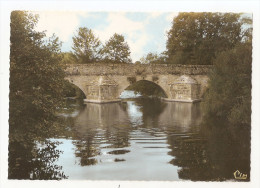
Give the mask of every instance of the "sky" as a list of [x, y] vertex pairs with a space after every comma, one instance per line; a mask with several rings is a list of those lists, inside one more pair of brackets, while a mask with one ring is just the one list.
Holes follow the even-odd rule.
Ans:
[[140, 58], [150, 52], [162, 53], [166, 48], [167, 32], [171, 27], [173, 18], [179, 14], [176, 12], [84, 12], [52, 11], [32, 12], [39, 15], [39, 21], [35, 30], [41, 31], [45, 30], [48, 38], [54, 33], [62, 42], [61, 50], [64, 52], [72, 51], [72, 37], [75, 36], [79, 27], [86, 27], [93, 30], [95, 36], [99, 38], [104, 45], [114, 33], [122, 34], [124, 37], [130, 48], [132, 61], [134, 62], [140, 60]]

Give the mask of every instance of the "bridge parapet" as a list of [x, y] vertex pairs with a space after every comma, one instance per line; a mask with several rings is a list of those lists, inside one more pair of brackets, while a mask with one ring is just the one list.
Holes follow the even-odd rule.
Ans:
[[94, 64], [68, 64], [65, 70], [67, 80], [76, 85], [85, 93], [87, 102], [93, 102], [102, 103], [120, 101], [119, 96], [127, 87], [135, 82], [142, 80], [146, 80], [154, 83], [160, 86], [165, 93], [167, 97], [165, 100], [172, 101], [191, 102], [195, 102], [200, 100], [206, 90], [208, 83], [208, 73], [212, 70], [212, 66], [206, 65], [184, 65], [162, 64], [105, 64], [98, 63]]
[[94, 64], [71, 64], [67, 65], [65, 71], [67, 75], [91, 75], [95, 76], [108, 75], [123, 75], [128, 76], [149, 75], [167, 75], [171, 74], [178, 75], [207, 75], [213, 67], [210, 65], [186, 65], [164, 64], [110, 64], [96, 63]]

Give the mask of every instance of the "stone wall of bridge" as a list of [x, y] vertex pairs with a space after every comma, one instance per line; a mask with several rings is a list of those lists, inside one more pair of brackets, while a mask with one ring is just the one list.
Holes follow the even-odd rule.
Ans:
[[[141, 80], [146, 80], [154, 83], [160, 86], [164, 91], [167, 97], [167, 100], [174, 101], [193, 102], [201, 99], [208, 85], [208, 74], [211, 69], [211, 66], [197, 65], [186, 65], [188, 66], [180, 65], [145, 65], [123, 64], [87, 64], [85, 65], [71, 65], [67, 66], [66, 70], [67, 79], [72, 83], [78, 86], [85, 94], [88, 102], [106, 102], [119, 101], [120, 94], [130, 85]], [[183, 83], [179, 83], [182, 79]], [[190, 81], [188, 83], [185, 79]]]
[[74, 64], [66, 65], [66, 67], [65, 71], [67, 75], [124, 75], [128, 76], [149, 75], [165, 75], [169, 74], [180, 75], [186, 74], [187, 75], [204, 75], [208, 73], [211, 69], [212, 66], [208, 65], [184, 65], [162, 64], [137, 64], [139, 65], [133, 64], [105, 64], [97, 63], [95, 64]]

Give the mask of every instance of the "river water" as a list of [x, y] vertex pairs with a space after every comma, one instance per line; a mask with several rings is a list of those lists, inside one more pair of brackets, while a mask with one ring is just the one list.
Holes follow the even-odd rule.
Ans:
[[211, 126], [204, 122], [200, 103], [193, 104], [189, 103], [167, 102], [158, 99], [144, 98], [137, 98], [135, 99], [125, 99], [121, 102], [117, 103], [100, 104], [88, 103], [84, 105], [74, 100], [69, 100], [68, 107], [61, 112], [59, 116], [65, 119], [68, 125], [68, 130], [69, 134], [63, 135], [62, 133], [56, 137], [49, 140], [59, 142], [57, 149], [62, 152], [55, 164], [62, 167], [62, 170], [68, 179], [101, 180], [167, 180], [171, 181], [182, 180], [205, 181], [232, 181], [236, 180], [233, 173], [237, 170], [248, 176], [244, 181], [249, 181], [250, 177], [250, 131], [240, 130], [234, 130], [227, 126]]
[[[129, 99], [129, 92], [122, 96], [123, 100], [117, 103], [97, 104], [91, 103], [83, 104], [83, 100], [68, 99], [65, 108], [58, 111], [58, 121], [47, 129], [37, 129], [37, 126], [31, 126], [30, 133], [21, 129], [9, 133], [18, 141], [9, 143], [9, 179], [57, 179], [92, 180], [125, 180], [180, 181], [186, 180], [199, 181], [250, 181], [250, 127], [231, 126], [223, 122], [214, 120], [214, 117], [205, 119], [200, 103], [190, 104], [192, 103], [168, 102], [154, 98], [139, 98]], [[235, 178], [234, 173], [238, 170], [237, 174], [247, 178], [241, 180]]]

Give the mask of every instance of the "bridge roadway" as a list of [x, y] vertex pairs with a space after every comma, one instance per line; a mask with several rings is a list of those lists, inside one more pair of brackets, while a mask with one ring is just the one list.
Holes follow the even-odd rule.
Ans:
[[120, 101], [119, 95], [130, 85], [141, 80], [146, 80], [154, 83], [160, 86], [165, 93], [167, 97], [165, 100], [183, 102], [195, 102], [200, 101], [208, 85], [208, 74], [213, 67], [209, 65], [183, 65], [161, 64], [105, 64], [98, 63], [94, 64], [72, 64], [66, 65], [65, 71], [66, 75], [66, 79], [80, 88], [86, 96], [85, 102], [103, 103]]

